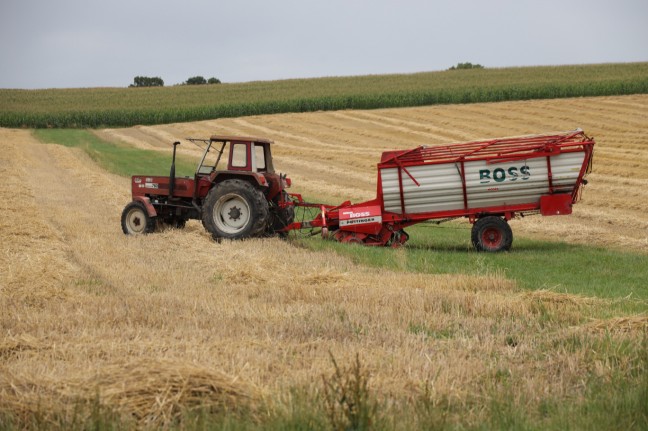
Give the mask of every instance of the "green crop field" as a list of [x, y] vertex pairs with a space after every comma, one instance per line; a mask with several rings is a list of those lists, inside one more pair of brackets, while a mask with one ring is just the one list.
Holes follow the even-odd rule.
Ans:
[[16, 128], [51, 128], [122, 127], [140, 124], [147, 125], [274, 113], [351, 109], [368, 109], [458, 103], [466, 103], [648, 93], [648, 62], [622, 64], [458, 70], [409, 74], [317, 78], [231, 84], [142, 88], [102, 88], [34, 90], [0, 89], [0, 126]]

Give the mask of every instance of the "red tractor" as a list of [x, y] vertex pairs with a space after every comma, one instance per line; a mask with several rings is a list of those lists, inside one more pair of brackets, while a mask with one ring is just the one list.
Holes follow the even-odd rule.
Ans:
[[[182, 229], [188, 219], [199, 219], [215, 239], [239, 239], [279, 234], [285, 235], [283, 229], [292, 223], [294, 218], [294, 207], [288, 203], [288, 193], [284, 190], [290, 186], [290, 180], [284, 175], [275, 173], [272, 162], [271, 149], [272, 141], [268, 139], [232, 136], [213, 136], [208, 139], [187, 139], [203, 148], [204, 152], [193, 177], [175, 177], [176, 146], [181, 142], [173, 143], [173, 157], [169, 176], [156, 176], [136, 175], [132, 177], [132, 200], [123, 210], [121, 220], [122, 231], [126, 234], [143, 234], [153, 232], [161, 225], [168, 225]], [[219, 171], [218, 164], [224, 157], [227, 161], [227, 168]]]

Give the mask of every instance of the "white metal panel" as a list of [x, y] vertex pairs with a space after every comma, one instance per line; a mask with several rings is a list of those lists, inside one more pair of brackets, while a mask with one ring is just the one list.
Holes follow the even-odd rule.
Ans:
[[[465, 163], [467, 196], [469, 209], [486, 207], [538, 203], [541, 196], [549, 193], [547, 162], [545, 156], [533, 159], [510, 162], [488, 164], [485, 160]], [[412, 214], [441, 211], [459, 210], [464, 208], [463, 193], [460, 172], [460, 164], [428, 165], [407, 167], [407, 171], [415, 178], [419, 185], [418, 187], [405, 171], [401, 172], [406, 213]], [[551, 163], [554, 190], [564, 192], [572, 192], [584, 160], [585, 152], [565, 153], [551, 157]], [[381, 170], [384, 203], [386, 211], [401, 213], [401, 203], [397, 168], [387, 168]]]
[[[454, 164], [442, 164], [440, 165], [428, 165], [407, 167], [407, 171], [419, 182], [418, 187], [405, 171], [401, 172], [406, 212], [410, 214], [460, 209], [464, 207], [461, 178], [459, 172]], [[388, 168], [381, 171], [385, 209], [392, 212], [401, 213], [400, 191], [398, 181], [398, 172], [396, 168]]]
[[383, 199], [385, 210], [390, 212], [401, 213], [400, 196], [397, 168], [389, 168], [387, 169], [381, 169], [381, 176]]

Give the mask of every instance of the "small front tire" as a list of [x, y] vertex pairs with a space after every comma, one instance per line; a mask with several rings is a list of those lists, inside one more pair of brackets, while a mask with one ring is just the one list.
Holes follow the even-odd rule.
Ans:
[[151, 217], [149, 216], [146, 208], [142, 202], [134, 201], [124, 207], [121, 218], [121, 223], [122, 231], [126, 234], [135, 235], [146, 234], [154, 232], [156, 227], [156, 222], [155, 217]]

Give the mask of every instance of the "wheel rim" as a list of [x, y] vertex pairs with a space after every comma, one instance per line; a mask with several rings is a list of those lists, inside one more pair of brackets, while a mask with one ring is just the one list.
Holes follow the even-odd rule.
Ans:
[[492, 227], [486, 227], [482, 232], [481, 238], [484, 246], [490, 249], [494, 249], [499, 247], [503, 241], [503, 237], [502, 233], [499, 229]]
[[146, 215], [141, 209], [137, 208], [132, 208], [128, 213], [126, 217], [126, 224], [129, 231], [136, 234], [145, 232], [146, 226]]
[[250, 220], [250, 208], [246, 200], [236, 194], [228, 194], [221, 197], [214, 206], [213, 215], [214, 222], [218, 229], [226, 233], [231, 234], [236, 233], [245, 228]]

